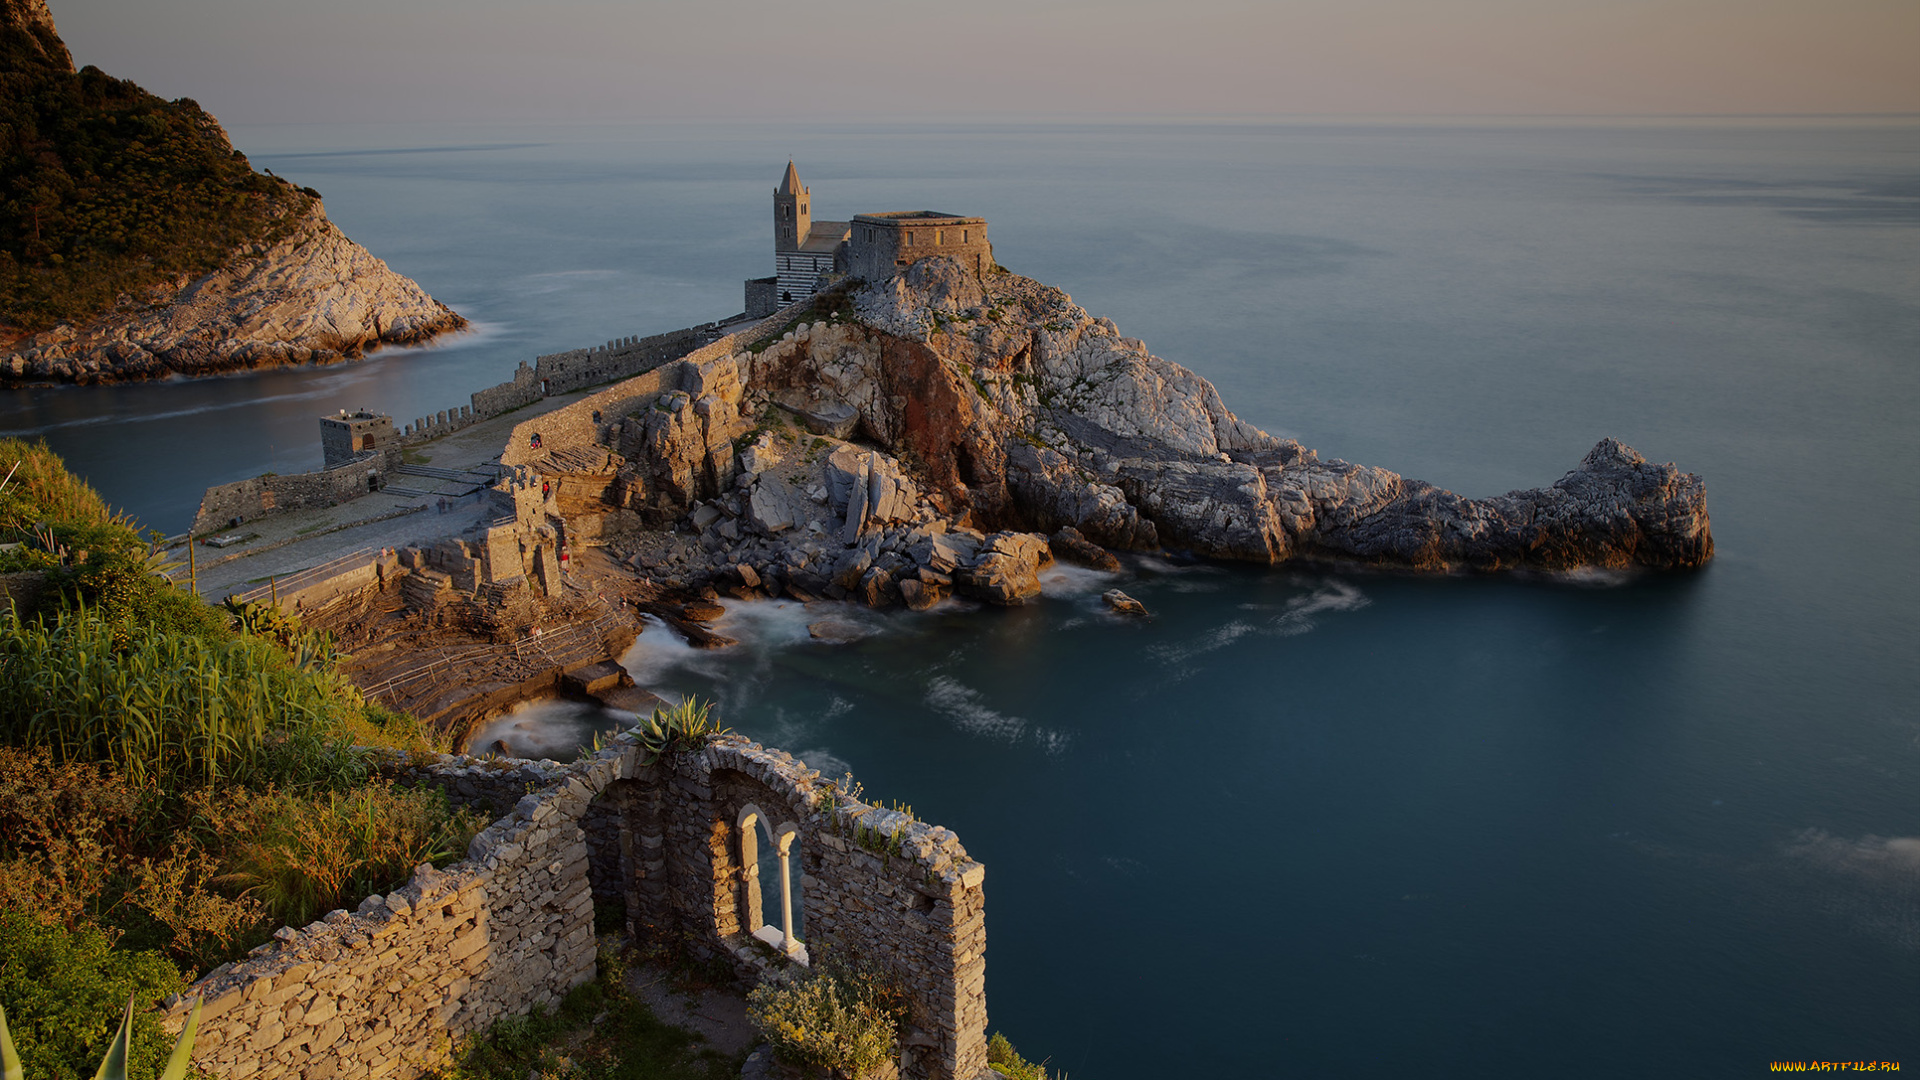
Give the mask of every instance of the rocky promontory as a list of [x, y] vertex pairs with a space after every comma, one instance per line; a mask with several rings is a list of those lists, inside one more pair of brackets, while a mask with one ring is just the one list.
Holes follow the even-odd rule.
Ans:
[[643, 574], [672, 586], [716, 588], [740, 596], [793, 595], [925, 608], [956, 594], [1008, 605], [1039, 594], [1037, 574], [1057, 557], [1111, 571], [1111, 551], [1164, 552], [1269, 564], [1298, 559], [1366, 564], [1424, 572], [1702, 566], [1714, 551], [1702, 480], [1604, 438], [1565, 476], [1545, 487], [1474, 500], [1377, 468], [1326, 458], [1238, 419], [1210, 383], [1077, 306], [1064, 292], [1009, 272], [975, 276], [950, 258], [918, 260], [888, 281], [827, 292], [772, 333], [720, 343], [519, 428], [501, 460], [515, 469], [507, 489], [554, 493], [518, 504], [524, 522], [577, 544], [606, 545]]
[[356, 357], [381, 344], [414, 344], [466, 325], [463, 318], [343, 234], [327, 217], [319, 200], [310, 200], [277, 241], [256, 243], [234, 252], [227, 265], [196, 279], [181, 279], [152, 287], [140, 299], [126, 298], [114, 310], [83, 324], [63, 323], [14, 343], [0, 358], [0, 373], [24, 381], [104, 382], [197, 375], [298, 364], [326, 364]]
[[0, 178], [0, 339], [0, 381], [99, 382], [201, 374], [357, 357], [377, 345], [415, 343], [466, 324], [462, 318], [342, 234], [326, 216], [317, 192], [253, 170], [215, 119], [189, 98], [167, 101], [90, 66], [76, 71], [44, 0], [0, 0]]

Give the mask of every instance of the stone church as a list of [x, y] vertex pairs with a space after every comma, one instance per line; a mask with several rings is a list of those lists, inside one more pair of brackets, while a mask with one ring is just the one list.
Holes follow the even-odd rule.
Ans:
[[850, 221], [812, 220], [810, 191], [800, 180], [791, 160], [773, 196], [775, 276], [746, 281], [746, 314], [758, 318], [807, 297], [845, 276], [879, 281], [916, 260], [937, 255], [952, 256], [979, 275], [994, 266], [985, 219], [927, 210], [858, 214]]

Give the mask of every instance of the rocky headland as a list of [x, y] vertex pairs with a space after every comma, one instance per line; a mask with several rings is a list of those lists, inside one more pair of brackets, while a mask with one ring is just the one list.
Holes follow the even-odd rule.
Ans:
[[20, 380], [91, 383], [197, 375], [299, 364], [324, 364], [355, 358], [382, 344], [415, 344], [466, 325], [464, 319], [345, 235], [327, 218], [320, 201], [314, 199], [287, 224], [287, 236], [271, 242], [256, 242], [234, 252], [226, 266], [196, 279], [183, 278], [148, 288], [141, 297], [125, 297], [112, 311], [82, 324], [63, 323], [13, 343], [0, 358], [0, 373]]
[[0, 194], [0, 381], [108, 382], [344, 360], [383, 344], [412, 344], [465, 325], [464, 319], [349, 239], [328, 219], [316, 192], [253, 170], [215, 119], [188, 98], [168, 102], [90, 67], [76, 72], [44, 0], [0, 0], [0, 172], [11, 181]]
[[1039, 594], [1038, 573], [1056, 558], [1117, 570], [1112, 552], [1162, 552], [1267, 564], [1296, 560], [1356, 563], [1421, 572], [1700, 567], [1714, 551], [1702, 480], [1669, 464], [1653, 464], [1615, 439], [1602, 439], [1570, 473], [1545, 487], [1474, 500], [1383, 469], [1326, 458], [1238, 419], [1210, 383], [1081, 309], [1063, 291], [1008, 272], [977, 277], [947, 258], [920, 260], [886, 282], [830, 292], [759, 340], [724, 342], [517, 428], [503, 456], [521, 524], [576, 545], [606, 546], [653, 582], [679, 589], [928, 608], [953, 594], [1012, 605]]

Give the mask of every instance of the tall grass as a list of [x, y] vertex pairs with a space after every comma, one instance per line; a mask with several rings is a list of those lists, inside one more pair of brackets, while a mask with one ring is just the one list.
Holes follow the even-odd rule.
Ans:
[[271, 642], [242, 635], [219, 641], [156, 627], [116, 625], [88, 610], [68, 612], [56, 625], [24, 624], [11, 610], [0, 615], [0, 740], [15, 745], [46, 747], [60, 760], [105, 761], [128, 777], [194, 785], [225, 780], [339, 784], [361, 767], [337, 729], [359, 706], [356, 694], [332, 671], [301, 669]]
[[444, 863], [464, 853], [467, 842], [486, 824], [486, 816], [470, 810], [450, 810], [445, 793], [435, 788], [396, 788], [389, 782], [375, 782], [352, 791], [303, 796], [275, 790], [259, 793], [229, 792], [204, 804], [204, 822], [227, 838], [230, 872], [221, 879], [263, 904], [271, 917], [295, 926], [363, 896], [402, 885], [414, 867], [424, 862]]

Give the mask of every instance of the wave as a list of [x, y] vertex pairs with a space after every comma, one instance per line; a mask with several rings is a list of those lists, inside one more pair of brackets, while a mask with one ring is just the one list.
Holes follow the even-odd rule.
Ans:
[[928, 682], [925, 703], [930, 707], [948, 716], [960, 731], [1015, 745], [1029, 736], [1045, 753], [1056, 754], [1064, 752], [1071, 740], [1069, 735], [993, 709], [983, 703], [980, 692], [948, 676], [937, 676]]

